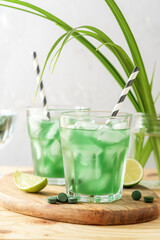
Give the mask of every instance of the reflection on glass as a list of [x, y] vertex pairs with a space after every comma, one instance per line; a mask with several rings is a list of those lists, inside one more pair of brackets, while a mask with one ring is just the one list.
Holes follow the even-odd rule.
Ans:
[[[1, 149], [10, 141], [15, 125], [16, 117], [16, 113], [15, 113], [10, 110], [0, 110], [0, 149]], [[1, 173], [0, 175], [1, 177]]]

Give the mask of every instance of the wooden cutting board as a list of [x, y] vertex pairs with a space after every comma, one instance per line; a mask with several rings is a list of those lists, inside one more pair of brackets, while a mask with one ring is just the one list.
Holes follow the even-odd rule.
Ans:
[[[16, 187], [13, 181], [13, 174], [9, 174], [4, 176], [0, 181], [0, 205], [5, 208], [9, 210], [23, 214], [40, 218], [63, 222], [70, 223], [83, 224], [106, 225], [110, 225], [131, 224], [140, 223], [150, 221], [158, 218], [160, 211], [160, 200], [158, 196], [150, 190], [138, 184], [135, 188], [124, 189], [122, 199], [112, 203], [94, 204], [90, 203], [64, 204], [60, 203], [54, 204], [48, 204], [46, 201], [46, 197], [56, 195], [61, 192], [65, 192], [65, 186], [48, 186], [39, 193], [27, 193], [20, 190]], [[131, 195], [132, 191], [136, 189], [140, 190], [142, 194], [141, 200], [137, 201], [132, 200]], [[148, 195], [153, 196], [155, 199], [153, 203], [143, 203], [143, 197]]]

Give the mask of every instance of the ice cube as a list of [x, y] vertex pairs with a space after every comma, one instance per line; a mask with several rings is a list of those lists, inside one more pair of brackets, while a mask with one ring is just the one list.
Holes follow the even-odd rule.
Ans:
[[74, 172], [75, 174], [74, 167], [74, 160], [73, 153], [70, 149], [66, 148], [64, 148], [63, 155], [63, 159], [65, 172], [65, 176], [67, 180], [66, 182], [69, 184], [69, 183], [72, 184], [73, 184], [73, 181], [71, 180], [75, 179], [75, 177]]
[[98, 124], [93, 120], [91, 121], [78, 121], [74, 124], [74, 128], [78, 129], [91, 130], [95, 130], [99, 128], [99, 124]]
[[31, 147], [32, 151], [33, 159], [35, 159], [35, 161], [40, 161], [43, 155], [42, 152], [43, 150], [39, 141], [35, 140], [32, 139], [31, 142]]
[[58, 137], [59, 139], [60, 135], [60, 130], [59, 119], [55, 119], [51, 121], [46, 121], [41, 124], [41, 128], [42, 132], [41, 137], [45, 137], [46, 139], [50, 139], [50, 138], [52, 139], [56, 137]]
[[47, 157], [49, 160], [54, 162], [54, 160], [56, 160], [58, 156], [58, 159], [62, 158], [61, 157], [61, 147], [60, 142], [56, 139], [52, 141], [51, 140], [49, 144], [46, 144], [45, 148], [45, 152]]
[[97, 188], [100, 193], [107, 194], [111, 193], [113, 190], [113, 184], [114, 186], [113, 177], [113, 173], [111, 171], [107, 171], [106, 174], [101, 175], [101, 176], [97, 181]]
[[101, 167], [100, 156], [102, 152], [101, 148], [95, 145], [91, 146], [88, 145], [86, 149], [78, 149], [78, 152], [74, 151], [74, 157], [75, 161], [74, 163], [76, 178], [80, 179], [82, 183], [83, 182], [87, 182], [91, 179], [96, 178], [94, 177], [99, 178], [101, 174]]
[[128, 139], [129, 133], [127, 130], [122, 130], [110, 129], [106, 129], [104, 128], [96, 132], [97, 141], [101, 141], [99, 142], [109, 145], [117, 143], [121, 141], [124, 141], [127, 137]]
[[105, 126], [107, 126], [113, 129], [126, 129], [127, 127], [127, 119], [125, 118], [121, 118], [123, 119], [111, 117], [106, 121]]
[[39, 119], [35, 117], [30, 117], [28, 120], [28, 127], [29, 133], [31, 137], [45, 139], [54, 138], [55, 135], [58, 134], [59, 130], [59, 119], [53, 119], [49, 121], [47, 118], [47, 120], [39, 118]]
[[28, 120], [28, 127], [29, 135], [32, 137], [37, 138], [39, 135], [41, 130], [40, 123], [41, 125], [41, 121], [37, 118], [33, 117], [29, 117]]

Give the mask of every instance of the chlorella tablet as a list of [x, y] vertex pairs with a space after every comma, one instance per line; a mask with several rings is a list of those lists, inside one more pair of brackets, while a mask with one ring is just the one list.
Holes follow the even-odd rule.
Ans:
[[137, 190], [133, 192], [132, 193], [132, 199], [136, 201], [138, 201], [141, 197], [141, 192]]
[[68, 203], [72, 203], [73, 205], [73, 203], [77, 203], [77, 197], [73, 196], [69, 196], [71, 197], [68, 197]]
[[63, 203], [67, 202], [68, 198], [66, 194], [64, 193], [59, 193], [57, 199], [58, 197], [58, 201]]
[[152, 203], [154, 201], [154, 197], [150, 196], [145, 196], [144, 198], [144, 202], [148, 203]]
[[49, 197], [47, 198], [47, 202], [52, 204], [57, 202], [57, 196], [53, 197]]

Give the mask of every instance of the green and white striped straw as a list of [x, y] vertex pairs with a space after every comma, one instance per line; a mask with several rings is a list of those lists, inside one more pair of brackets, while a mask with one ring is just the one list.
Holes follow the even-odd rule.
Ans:
[[[118, 113], [128, 93], [131, 88], [132, 85], [139, 72], [140, 69], [137, 67], [135, 67], [128, 80], [123, 90], [117, 103], [114, 107], [111, 114], [111, 118], [112, 116], [116, 116]], [[107, 120], [106, 123], [107, 124], [110, 120]]]
[[37, 83], [38, 85], [40, 81], [40, 97], [43, 104], [43, 107], [45, 111], [48, 118], [50, 119], [50, 113], [48, 111], [48, 107], [46, 95], [45, 93], [43, 81], [41, 79], [41, 83], [40, 80], [41, 75], [40, 73], [40, 69], [38, 61], [37, 54], [34, 50], [32, 53], [33, 59], [33, 65], [36, 72], [37, 78]]

